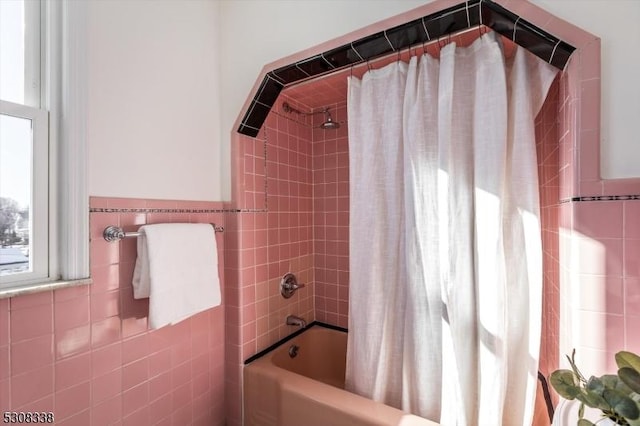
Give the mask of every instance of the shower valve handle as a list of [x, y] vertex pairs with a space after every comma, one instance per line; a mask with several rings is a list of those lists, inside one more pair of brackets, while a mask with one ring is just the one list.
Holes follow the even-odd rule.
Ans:
[[288, 298], [292, 297], [296, 290], [305, 287], [306, 284], [298, 283], [296, 278], [293, 273], [288, 273], [283, 276], [280, 285], [280, 290], [281, 294], [284, 298]]

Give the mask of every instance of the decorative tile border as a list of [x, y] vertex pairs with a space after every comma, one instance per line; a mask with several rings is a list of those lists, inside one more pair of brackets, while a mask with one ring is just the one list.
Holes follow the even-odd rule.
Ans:
[[[264, 213], [268, 212], [268, 208], [260, 209], [181, 209], [159, 208], [90, 208], [89, 213], [164, 213], [168, 214], [177, 213], [202, 214], [227, 213]], [[607, 201], [631, 201], [640, 200], [640, 194], [634, 195], [614, 195], [594, 196], [574, 197], [560, 200], [559, 203], [580, 202]]]
[[619, 201], [640, 200], [640, 195], [604, 195], [602, 196], [594, 196], [574, 197], [566, 199], [560, 200], [560, 203], [576, 202], [595, 201]]
[[182, 209], [160, 208], [90, 208], [89, 213], [166, 213], [170, 214], [175, 213], [205, 214], [222, 213], [259, 213], [266, 212], [266, 209]]

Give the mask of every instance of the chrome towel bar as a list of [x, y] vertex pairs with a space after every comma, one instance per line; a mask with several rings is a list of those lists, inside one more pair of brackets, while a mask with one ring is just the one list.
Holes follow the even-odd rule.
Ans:
[[[103, 230], [103, 237], [106, 241], [110, 242], [119, 241], [125, 238], [136, 237], [140, 236], [142, 232], [125, 232], [121, 227], [115, 226], [109, 226]], [[213, 226], [215, 232], [224, 232], [224, 227], [212, 223], [211, 225]]]

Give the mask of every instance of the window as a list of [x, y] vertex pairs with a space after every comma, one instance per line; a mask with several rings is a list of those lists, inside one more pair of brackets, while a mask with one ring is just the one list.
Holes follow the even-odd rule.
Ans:
[[[48, 2], [37, 0], [0, 0], [0, 296], [14, 295], [25, 289], [52, 288], [52, 283], [66, 284], [59, 281], [88, 277], [88, 208], [77, 200], [87, 198], [82, 188], [74, 193], [65, 192], [63, 201], [57, 188], [70, 182], [68, 176], [80, 177], [73, 171], [82, 170], [83, 158], [73, 151], [74, 141], [63, 143], [60, 129], [66, 125], [53, 120], [62, 113], [61, 90], [63, 83], [60, 58], [63, 47], [60, 29], [64, 17], [59, 2]], [[55, 174], [57, 164], [63, 164], [71, 170]], [[56, 241], [62, 236], [66, 244], [62, 245]]]
[[6, 281], [23, 282], [49, 278], [48, 249], [48, 178], [49, 174], [48, 155], [48, 112], [41, 108], [40, 95], [40, 3], [11, 0], [0, 2], [0, 275], [3, 285]]
[[48, 113], [41, 109], [1, 101], [0, 108], [0, 275], [3, 279], [10, 278], [14, 281], [29, 281], [49, 278], [48, 250]]

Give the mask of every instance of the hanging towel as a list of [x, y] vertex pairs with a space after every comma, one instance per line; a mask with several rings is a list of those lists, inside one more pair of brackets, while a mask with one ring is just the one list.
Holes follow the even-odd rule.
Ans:
[[174, 223], [141, 226], [137, 244], [138, 255], [135, 266], [133, 279], [134, 299], [149, 298], [149, 327], [154, 329], [179, 322], [197, 313], [219, 305], [221, 301], [220, 284], [218, 274], [218, 259], [214, 228], [209, 224]]

